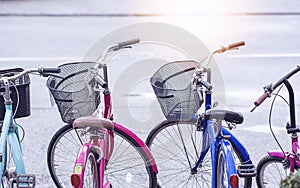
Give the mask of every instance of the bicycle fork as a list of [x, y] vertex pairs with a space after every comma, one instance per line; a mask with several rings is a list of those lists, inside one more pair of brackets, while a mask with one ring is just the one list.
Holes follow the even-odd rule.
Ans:
[[97, 133], [96, 135], [91, 135], [90, 137], [91, 141], [89, 143], [85, 143], [80, 149], [76, 158], [73, 174], [71, 176], [71, 182], [74, 188], [82, 188], [84, 185], [84, 175], [86, 166], [85, 165], [87, 162], [88, 153], [91, 149], [97, 153], [96, 164], [97, 167], [99, 171], [98, 177], [99, 179], [99, 188], [111, 188], [111, 185], [109, 181], [105, 181], [105, 169], [110, 157], [112, 153], [113, 142], [113, 138], [109, 138], [114, 135], [112, 133], [106, 129], [102, 129], [101, 134]]
[[[240, 177], [244, 177], [248, 176], [251, 177], [255, 176], [256, 172], [255, 166], [252, 164], [251, 160], [247, 151], [241, 143], [226, 129], [222, 127], [222, 136], [217, 139], [218, 140], [215, 145], [213, 143], [210, 147], [209, 142], [215, 141], [210, 139], [214, 139], [213, 135], [209, 138], [207, 126], [203, 126], [203, 137], [202, 148], [203, 148], [197, 161], [191, 170], [191, 174], [196, 174], [199, 167], [201, 167], [205, 157], [211, 148], [211, 153], [212, 163], [212, 167], [215, 167], [217, 162], [216, 158], [217, 150], [220, 146], [224, 154], [225, 161], [227, 162], [226, 167], [229, 168], [226, 172], [228, 176], [232, 175], [232, 183], [230, 183], [230, 177], [228, 181], [228, 185], [233, 184], [237, 184], [234, 182], [238, 182], [236, 174]], [[238, 148], [242, 155], [244, 159], [241, 164], [239, 164], [237, 170], [236, 168], [233, 154], [233, 150], [232, 143]], [[215, 187], [216, 171], [215, 169], [212, 169], [212, 187]], [[214, 134], [212, 129], [210, 135]]]
[[271, 150], [273, 151], [268, 151], [268, 155], [272, 157], [277, 157], [282, 159], [284, 163], [283, 162], [284, 166], [285, 169], [290, 168], [290, 172], [293, 173], [295, 170], [295, 166], [296, 166], [300, 167], [300, 155], [299, 151], [300, 147], [298, 143], [298, 137], [297, 133], [293, 133], [291, 136], [292, 142], [292, 152], [288, 153], [290, 152], [277, 151]]

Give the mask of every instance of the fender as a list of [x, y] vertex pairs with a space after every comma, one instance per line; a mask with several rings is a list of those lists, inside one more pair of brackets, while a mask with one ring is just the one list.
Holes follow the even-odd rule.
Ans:
[[272, 157], [278, 157], [284, 159], [286, 154], [289, 154], [286, 152], [284, 153], [281, 151], [270, 150], [269, 152], [268, 150], [268, 155]]
[[223, 140], [221, 143], [222, 150], [224, 153], [225, 160], [227, 169], [228, 185], [230, 185], [230, 179], [229, 177], [233, 174], [237, 174], [236, 165], [235, 167], [235, 162], [234, 158], [233, 153], [234, 152], [230, 143], [228, 140]]
[[222, 128], [222, 131], [223, 135], [227, 135], [231, 137], [229, 139], [232, 144], [233, 145], [237, 147], [235, 148], [238, 148], [242, 155], [244, 159], [244, 163], [245, 162], [248, 164], [253, 164], [250, 158], [250, 156], [247, 150], [246, 149], [237, 138], [233, 135], [232, 135], [230, 131], [224, 128]]
[[77, 155], [74, 168], [73, 173], [79, 175], [80, 179], [80, 187], [84, 186], [82, 185], [83, 181], [83, 176], [82, 172], [83, 173], [85, 169], [85, 165], [83, 164], [85, 164], [88, 153], [87, 151], [93, 146], [89, 143], [85, 143], [80, 149]]
[[146, 144], [138, 137], [131, 131], [125, 127], [120, 125], [115, 122], [112, 123], [114, 123], [114, 127], [119, 129], [126, 133], [127, 134], [138, 143], [141, 148], [147, 155], [150, 160], [149, 162], [152, 167], [153, 171], [156, 173], [158, 173], [158, 169], [154, 158], [152, 154]]

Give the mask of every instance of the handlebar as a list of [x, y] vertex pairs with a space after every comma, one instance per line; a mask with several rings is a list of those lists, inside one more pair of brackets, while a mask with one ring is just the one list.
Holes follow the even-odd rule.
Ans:
[[17, 79], [25, 75], [26, 74], [30, 73], [37, 72], [41, 75], [46, 76], [48, 76], [48, 73], [59, 73], [61, 71], [60, 68], [45, 68], [41, 67], [39, 68], [33, 68], [25, 70], [15, 75], [11, 76], [5, 76], [0, 78], [0, 81], [3, 82], [6, 80], [8, 81], [12, 81]]
[[288, 79], [299, 71], [300, 71], [300, 65], [297, 66], [297, 67], [288, 73], [279, 80], [273, 85], [274, 90], [275, 89], [280, 85], [286, 80]]
[[227, 45], [221, 46], [217, 48], [211, 53], [209, 55], [207, 59], [205, 60], [207, 61], [205, 65], [203, 66], [208, 66], [212, 58], [215, 53], [221, 53], [225, 52], [229, 50], [235, 49], [239, 49], [237, 48], [246, 44], [245, 43], [244, 41], [241, 41], [233, 43]]
[[[212, 87], [210, 83], [211, 79], [210, 68], [206, 66], [208, 66], [209, 65], [212, 58], [215, 53], [222, 53], [229, 50], [236, 49], [241, 46], [245, 45], [245, 43], [244, 41], [240, 41], [238, 42], [233, 43], [223, 46], [221, 46], [213, 51], [209, 55], [205, 60], [201, 61], [196, 69], [195, 73], [194, 74], [194, 78], [196, 81], [196, 85], [200, 84], [201, 85], [205, 87], [208, 91], [212, 90]], [[207, 81], [203, 80], [201, 75], [205, 72], [206, 74], [207, 72]]]
[[254, 104], [256, 107], [260, 105], [262, 103], [263, 103], [266, 98], [270, 96], [271, 95], [267, 92], [263, 94], [254, 102]]
[[61, 71], [61, 69], [59, 68], [46, 68], [40, 67], [42, 68], [38, 68], [38, 74], [39, 72], [42, 76], [44, 73], [60, 73]]
[[292, 76], [298, 72], [299, 70], [300, 72], [300, 66], [297, 66], [297, 67], [288, 73], [276, 82], [274, 85], [270, 84], [264, 87], [265, 92], [254, 102], [254, 108], [250, 111], [252, 112], [254, 111], [256, 107], [257, 107], [264, 102], [266, 98], [270, 96], [273, 91], [279, 86], [282, 84]]
[[236, 49], [241, 46], [245, 45], [245, 42], [244, 41], [241, 41], [233, 43], [223, 46], [220, 46], [219, 49], [216, 50], [216, 53], [222, 53], [229, 50]]
[[137, 39], [133, 39], [121, 42], [118, 43], [118, 48], [120, 49], [124, 47], [139, 43], [140, 41], [138, 38]]
[[231, 49], [239, 47], [245, 45], [245, 42], [244, 41], [241, 41], [227, 45], [229, 46], [229, 49]]
[[95, 68], [99, 68], [103, 67], [105, 58], [106, 58], [107, 54], [111, 51], [117, 51], [124, 48], [131, 47], [129, 46], [140, 42], [141, 41], [137, 38], [138, 39], [125, 40], [127, 41], [120, 42], [116, 44], [109, 46], [105, 49], [101, 56], [99, 56], [96, 60], [97, 64], [96, 62]]
[[42, 68], [34, 68], [25, 70], [15, 75], [4, 75], [4, 76], [0, 78], [0, 83], [3, 83], [5, 90], [4, 94], [3, 95], [4, 100], [5, 104], [11, 104], [10, 93], [9, 84], [10, 86], [10, 81], [14, 81], [18, 79], [23, 77], [24, 76], [29, 73], [36, 72], [38, 72], [40, 75], [47, 76], [50, 74], [48, 73], [58, 73], [60, 72], [60, 68], [44, 68], [40, 67]]

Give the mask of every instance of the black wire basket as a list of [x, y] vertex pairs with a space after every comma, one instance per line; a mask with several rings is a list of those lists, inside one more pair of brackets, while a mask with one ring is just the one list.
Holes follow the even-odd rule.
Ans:
[[[29, 116], [31, 111], [30, 110], [30, 79], [29, 74], [26, 74], [21, 77], [13, 81], [10, 81], [9, 85], [10, 91], [10, 96], [13, 103], [12, 104], [14, 116], [14, 118], [18, 118], [25, 117]], [[23, 71], [23, 69], [21, 68], [12, 68], [14, 69], [10, 69], [0, 70], [0, 77], [2, 77], [7, 76], [5, 77], [13, 76]], [[4, 120], [5, 110], [4, 99], [2, 95], [0, 98], [0, 121]], [[5, 91], [4, 86], [2, 83], [0, 87], [0, 92], [4, 92]]]
[[191, 121], [199, 108], [203, 104], [203, 99], [198, 95], [197, 91], [193, 89], [193, 85], [192, 81], [195, 68], [198, 64], [196, 61], [189, 60], [187, 61], [177, 61], [168, 63], [158, 69], [155, 73], [151, 78], [150, 81], [156, 96], [158, 100], [162, 110], [167, 120], [172, 121]]
[[58, 107], [62, 120], [66, 123], [71, 123], [77, 118], [90, 115], [96, 110], [100, 102], [100, 95], [99, 91], [95, 90], [95, 83], [92, 76], [89, 72], [89, 68], [94, 67], [95, 63], [93, 62], [75, 62], [61, 65], [58, 67], [62, 70], [60, 73], [50, 76], [47, 81], [47, 86], [51, 92], [54, 99]]

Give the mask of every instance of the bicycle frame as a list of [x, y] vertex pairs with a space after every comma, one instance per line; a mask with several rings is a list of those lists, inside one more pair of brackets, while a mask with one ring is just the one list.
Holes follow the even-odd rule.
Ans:
[[104, 174], [102, 173], [105, 169], [105, 165], [106, 165], [109, 159], [110, 155], [108, 151], [110, 149], [114, 149], [106, 142], [110, 142], [109, 141], [105, 141], [105, 139], [109, 139], [112, 133], [106, 129], [101, 130], [103, 138], [101, 139], [95, 137], [91, 139], [89, 143], [85, 143], [80, 149], [79, 151], [75, 162], [74, 173], [78, 174], [80, 178], [80, 184], [79, 188], [83, 186], [83, 175], [85, 175], [81, 172], [84, 172], [85, 168], [84, 164], [86, 163], [87, 155], [88, 155], [87, 150], [88, 152], [90, 148], [96, 148], [98, 153], [100, 154], [99, 159], [99, 178], [100, 188], [108, 188], [110, 187], [110, 183], [104, 181]]
[[[2, 126], [2, 131], [0, 141], [0, 168], [1, 166], [0, 173], [0, 178], [2, 178], [7, 160], [7, 142], [9, 143], [8, 145], [10, 148], [14, 162], [16, 166], [16, 171], [17, 175], [24, 174], [26, 174], [24, 162], [21, 156], [22, 156], [22, 151], [18, 133], [18, 126], [14, 123], [12, 122], [13, 112], [12, 105], [11, 103], [9, 104], [5, 104], [5, 108], [6, 110], [3, 123]], [[2, 183], [1, 186], [2, 188]]]
[[[237, 173], [233, 155], [233, 151], [231, 143], [233, 143], [242, 153], [248, 164], [252, 164], [249, 154], [245, 147], [241, 144], [239, 140], [226, 129], [222, 127], [216, 135], [214, 136], [213, 126], [210, 120], [202, 120], [203, 128], [203, 133], [202, 131], [203, 137], [203, 150], [198, 160], [192, 169], [192, 171], [196, 171], [199, 166], [203, 161], [205, 156], [210, 148], [212, 163], [212, 167], [216, 166], [217, 160], [217, 152], [219, 147], [221, 147], [224, 153], [227, 169], [228, 178], [232, 175], [236, 175]], [[206, 91], [205, 98], [205, 110], [211, 110], [211, 93]], [[212, 168], [212, 187], [216, 187], [215, 183], [216, 173], [217, 173], [215, 168]], [[208, 135], [210, 144], [205, 142]], [[228, 185], [230, 185], [230, 178], [228, 181]]]
[[[95, 148], [100, 155], [97, 161], [101, 161], [99, 163], [99, 176], [100, 188], [110, 188], [111, 186], [110, 182], [106, 181], [104, 175], [105, 168], [110, 158], [114, 148], [114, 135], [113, 131], [105, 128], [101, 128], [101, 133], [100, 137], [96, 135], [97, 136], [92, 136], [90, 142], [83, 144], [79, 151], [75, 162], [74, 171], [75, 174], [79, 175], [80, 179], [80, 184], [78, 188], [80, 188], [83, 186], [84, 176], [84, 164], [86, 164], [87, 155], [88, 155], [87, 151], [91, 148]], [[149, 158], [153, 158], [151, 152], [143, 141], [131, 131], [123, 126], [112, 121], [114, 127], [118, 128], [128, 135], [138, 143], [142, 148]], [[103, 92], [104, 96], [104, 108], [103, 117], [110, 120], [114, 119], [111, 113], [111, 97], [109, 89], [107, 85]], [[104, 81], [108, 84], [107, 71], [107, 67], [104, 63], [103, 67], [104, 77]], [[151, 160], [149, 165], [151, 165], [155, 173], [159, 172], [158, 171], [155, 161]], [[100, 105], [96, 112], [97, 115], [100, 116]]]
[[[232, 184], [235, 184], [232, 186], [238, 187], [238, 182], [238, 175], [233, 154], [233, 149], [232, 144], [234, 144], [241, 152], [245, 160], [245, 164], [253, 165], [248, 152], [245, 147], [241, 144], [239, 140], [226, 129], [222, 127], [221, 122], [223, 121], [219, 120], [217, 121], [219, 122], [213, 123], [208, 119], [200, 119], [202, 127], [202, 134], [203, 138], [202, 149], [200, 156], [198, 160], [192, 169], [192, 173], [197, 172], [197, 169], [202, 162], [203, 162], [209, 148], [211, 153], [212, 171], [212, 187], [217, 187], [216, 183], [217, 169], [215, 168], [217, 165], [217, 153], [220, 147], [223, 152], [226, 165], [226, 171], [228, 179], [228, 185], [230, 188]], [[200, 77], [200, 84], [206, 88], [205, 93], [205, 111], [212, 110], [212, 95], [210, 90], [211, 88], [210, 84], [211, 76], [211, 70], [208, 68], [203, 68], [203, 70], [199, 69], [200, 72], [196, 74]], [[208, 58], [209, 63], [214, 53], [218, 53], [226, 51], [225, 47], [217, 50], [210, 54]], [[206, 73], [207, 77], [207, 81], [201, 80], [202, 73]], [[217, 129], [216, 134], [213, 125]], [[201, 95], [200, 91], [198, 89], [198, 94]], [[209, 143], [206, 141], [209, 140]], [[231, 183], [231, 181], [235, 183]]]
[[293, 134], [291, 137], [292, 147], [292, 152], [272, 151], [274, 150], [272, 150], [268, 151], [268, 155], [274, 157], [283, 158], [281, 159], [289, 161], [290, 173], [291, 171], [291, 173], [295, 171], [295, 169], [296, 165], [299, 169], [300, 167], [300, 161], [297, 156], [298, 151], [300, 148], [298, 142], [298, 136], [297, 134]]

